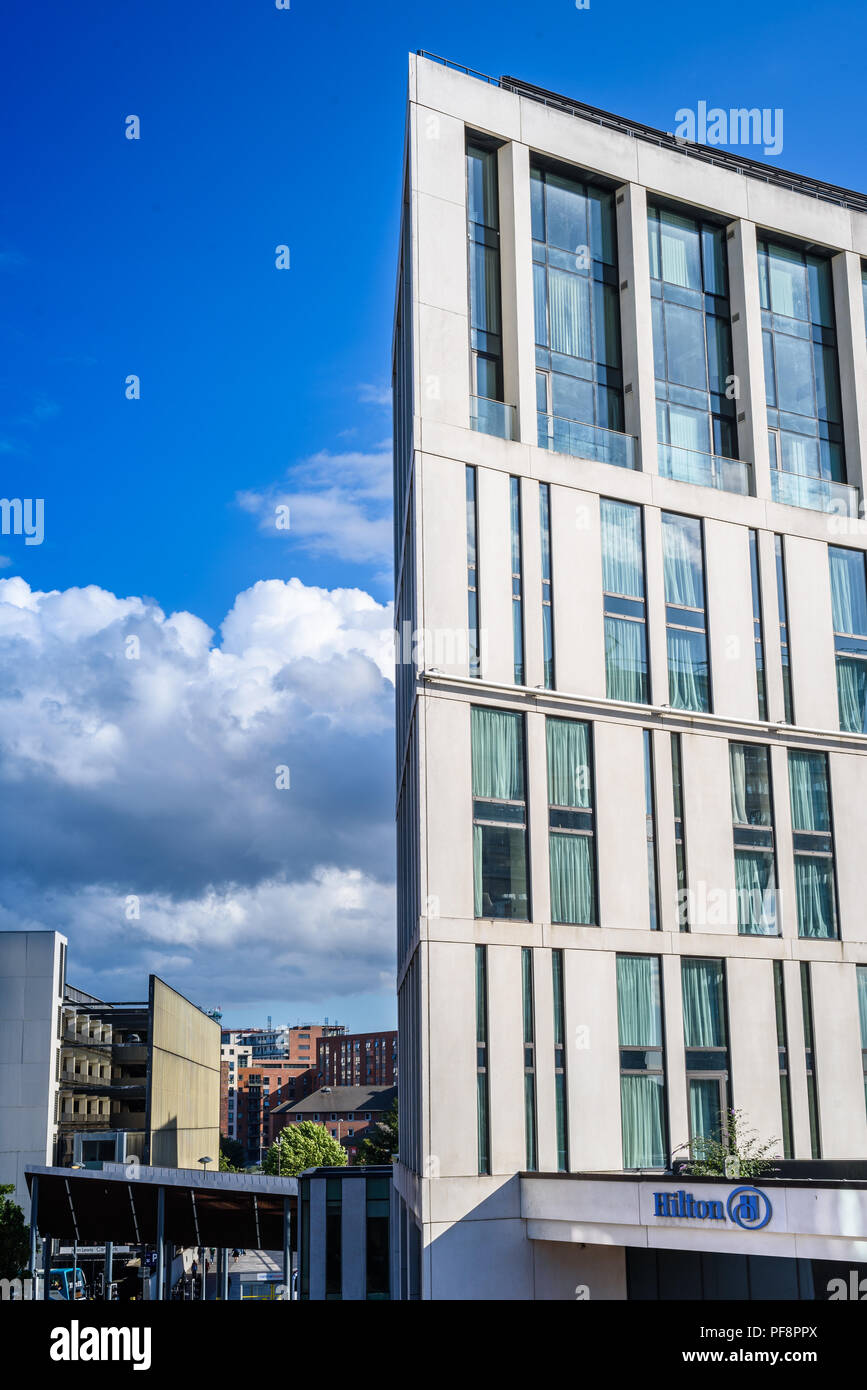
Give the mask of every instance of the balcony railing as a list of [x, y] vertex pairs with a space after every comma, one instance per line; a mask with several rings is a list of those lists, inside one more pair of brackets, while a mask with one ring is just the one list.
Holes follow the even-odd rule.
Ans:
[[742, 495], [751, 495], [751, 465], [742, 461], [703, 453], [670, 444], [658, 443], [659, 472], [661, 476]]
[[636, 441], [634, 437], [587, 423], [538, 412], [538, 439], [539, 447], [572, 455], [578, 457], [630, 469], [636, 469]]
[[470, 400], [470, 421], [472, 429], [507, 440], [513, 440], [515, 431], [515, 408], [507, 403], [495, 400], [472, 396]]
[[771, 467], [771, 487], [773, 500], [790, 505], [857, 518], [859, 514], [859, 490], [855, 487], [828, 479], [789, 472]]

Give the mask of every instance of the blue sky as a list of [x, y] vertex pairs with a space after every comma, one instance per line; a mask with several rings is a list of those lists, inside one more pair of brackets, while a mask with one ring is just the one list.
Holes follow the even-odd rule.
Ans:
[[[535, 4], [292, 1], [288, 12], [265, 0], [152, 0], [146, 5], [7, 4], [1, 91], [4, 187], [0, 219], [0, 493], [45, 499], [45, 543], [1, 536], [0, 773], [7, 824], [0, 868], [0, 927], [56, 926], [69, 932], [71, 969], [84, 986], [117, 994], [135, 989], [150, 968], [235, 1021], [329, 1015], [363, 1028], [391, 1021], [391, 744], [387, 668], [377, 644], [389, 621], [389, 362], [408, 50], [423, 47], [492, 74], [509, 73], [668, 130], [681, 106], [782, 107], [786, 132], [778, 165], [852, 187], [864, 187], [860, 101], [865, 12], [854, 5], [728, 3], [713, 19], [693, 5], [538, 0]], [[280, 761], [293, 766], [292, 789], [276, 811], [261, 789]], [[268, 523], [281, 498], [291, 501], [293, 526], [287, 535]], [[142, 638], [142, 663], [124, 665], [119, 636]], [[139, 924], [117, 910], [129, 897], [141, 898]], [[337, 947], [321, 947], [335, 915], [343, 922]], [[128, 375], [141, 378], [141, 400], [124, 398]], [[291, 269], [275, 268], [275, 247], [289, 245]], [[141, 139], [125, 139], [125, 119], [140, 117]]]

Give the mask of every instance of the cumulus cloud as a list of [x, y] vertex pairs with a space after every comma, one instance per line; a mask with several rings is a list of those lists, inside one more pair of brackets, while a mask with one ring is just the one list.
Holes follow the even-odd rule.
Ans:
[[[290, 470], [284, 482], [262, 491], [247, 491], [237, 494], [237, 504], [257, 518], [261, 533], [290, 540], [315, 557], [336, 556], [355, 563], [368, 564], [390, 560], [392, 543], [391, 509], [392, 463], [391, 442], [385, 442], [372, 452], [338, 452], [321, 451]], [[288, 507], [289, 529], [284, 509]]]
[[[53, 927], [69, 934], [72, 969], [81, 985], [114, 997], [140, 992], [148, 969], [197, 998], [241, 1001], [375, 991], [393, 972], [393, 888], [391, 614], [363, 590], [309, 588], [296, 579], [262, 581], [238, 595], [217, 636], [193, 613], [166, 614], [145, 598], [120, 598], [97, 587], [40, 593], [12, 577], [0, 580], [0, 789], [6, 809], [0, 849], [0, 928]], [[278, 768], [289, 768], [289, 789], [278, 789]]]

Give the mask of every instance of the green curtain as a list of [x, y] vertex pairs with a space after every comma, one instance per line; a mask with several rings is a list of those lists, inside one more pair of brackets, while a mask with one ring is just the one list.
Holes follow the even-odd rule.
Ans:
[[551, 806], [587, 809], [592, 805], [591, 773], [589, 751], [589, 725], [579, 721], [548, 718], [546, 724], [548, 779], [548, 799]]
[[862, 1048], [867, 1049], [867, 966], [858, 965], [856, 969], [860, 1025], [862, 1044]]
[[685, 958], [682, 962], [682, 989], [685, 1045], [689, 1048], [722, 1047], [727, 1045], [723, 985], [723, 966], [721, 960]]
[[801, 937], [829, 939], [835, 936], [835, 924], [833, 892], [833, 871], [830, 859], [796, 855], [794, 860], [799, 933]]
[[645, 1048], [662, 1046], [659, 958], [647, 955], [618, 955], [616, 960], [619, 1046]]
[[663, 533], [665, 597], [667, 604], [704, 609], [702, 540], [700, 522], [696, 519], [664, 512], [662, 518]]
[[689, 1113], [690, 1135], [693, 1140], [699, 1137], [719, 1140], [721, 1136], [720, 1089], [717, 1080], [708, 1078], [689, 1078]]
[[594, 902], [592, 840], [588, 835], [552, 832], [549, 836], [550, 879], [551, 895], [551, 919], [553, 923], [592, 924]]
[[773, 856], [767, 852], [739, 849], [735, 849], [735, 877], [737, 896], [739, 930], [740, 934], [776, 935], [778, 931], [774, 890]]
[[650, 1075], [621, 1075], [621, 1101], [623, 1164], [624, 1169], [646, 1168], [661, 1168], [666, 1166], [663, 1107], [664, 1103], [664, 1082], [662, 1077]]
[[647, 699], [646, 671], [645, 632], [644, 624], [634, 620], [605, 616], [605, 651], [606, 691], [608, 698], [635, 703], [645, 703]]
[[867, 662], [861, 659], [837, 655], [836, 663], [839, 717], [842, 732], [867, 733]]
[[603, 499], [600, 505], [602, 548], [603, 588], [605, 592], [638, 598], [644, 598], [643, 552], [640, 508], [634, 505]]
[[520, 714], [472, 707], [472, 766], [473, 796], [477, 798], [520, 801], [524, 799], [523, 732]]
[[827, 779], [827, 766], [824, 754], [802, 751], [789, 751], [790, 796], [793, 826], [794, 831], [825, 833], [830, 832], [830, 814]]

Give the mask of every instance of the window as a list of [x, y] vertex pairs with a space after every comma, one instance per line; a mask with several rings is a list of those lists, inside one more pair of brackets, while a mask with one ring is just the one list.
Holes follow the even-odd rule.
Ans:
[[690, 458], [691, 452], [733, 459], [737, 457], [736, 401], [727, 392], [733, 372], [725, 228], [655, 207], [648, 207], [648, 219], [658, 438], [673, 476], [690, 478], [698, 461]]
[[596, 880], [591, 736], [589, 723], [548, 717], [546, 724], [549, 816], [549, 855], [552, 923], [591, 924], [597, 921], [595, 884]]
[[469, 675], [476, 678], [481, 676], [477, 542], [478, 517], [476, 484], [476, 468], [466, 467], [466, 509], [467, 555], [468, 621]]
[[867, 587], [864, 552], [829, 545], [830, 573], [840, 729], [847, 732], [867, 733]]
[[696, 518], [662, 512], [662, 525], [670, 704], [673, 708], [709, 711], [711, 707], [705, 594], [702, 523]]
[[498, 176], [496, 151], [471, 142], [467, 146], [467, 206], [468, 228], [471, 344], [473, 367], [473, 393], [484, 400], [503, 401], [502, 338], [500, 275]]
[[543, 664], [544, 684], [546, 689], [554, 689], [553, 618], [551, 541], [550, 486], [542, 482], [539, 487], [541, 547]]
[[646, 829], [650, 930], [659, 930], [659, 905], [654, 776], [654, 763], [652, 735], [651, 730], [643, 730]]
[[788, 1034], [785, 1007], [785, 990], [782, 960], [773, 961], [776, 1027], [779, 1067], [779, 1079], [781, 1102], [783, 1148], [783, 1157], [790, 1160], [794, 1155], [791, 1098], [789, 1076], [788, 1049]]
[[613, 444], [600, 444], [593, 427], [617, 431], [623, 430], [623, 389], [614, 194], [575, 179], [537, 167], [531, 167], [531, 194], [539, 446], [579, 453], [569, 445], [576, 432], [569, 430], [569, 422], [580, 422], [587, 427], [579, 450], [587, 456], [631, 465], [631, 461], [604, 457]]
[[763, 622], [762, 611], [758, 535], [755, 530], [750, 530], [749, 534], [752, 602], [758, 709], [759, 720], [767, 720], [767, 705], [764, 657]]
[[865, 1105], [867, 1107], [867, 965], [856, 965], [856, 976], [862, 1052], [862, 1066], [864, 1077]]
[[659, 958], [654, 956], [617, 954], [617, 988], [623, 1163], [624, 1169], [665, 1168], [668, 1162], [665, 1111], [665, 1071]]
[[811, 1155], [814, 1160], [821, 1160], [821, 1148], [819, 1106], [815, 1060], [814, 1025], [811, 984], [810, 967], [808, 962], [800, 962], [800, 975], [803, 1024], [805, 1044], [805, 1061], [807, 1078], [808, 1104], [811, 1145]]
[[496, 917], [528, 920], [529, 910], [527, 867], [527, 823], [525, 793], [523, 716], [516, 713], [474, 707], [471, 714], [472, 732], [473, 832], [475, 917], [480, 918]]
[[679, 931], [689, 931], [689, 912], [684, 808], [681, 735], [673, 732], [670, 736], [671, 744], [672, 778], [674, 818], [674, 830]]
[[768, 423], [772, 473], [776, 499], [809, 506], [813, 490], [800, 478], [817, 478], [845, 482], [842, 418], [831, 268], [826, 258], [760, 239], [758, 257]]
[[600, 501], [605, 642], [606, 689], [608, 698], [637, 703], [648, 703], [648, 676], [643, 534], [641, 510], [639, 506], [606, 499]]
[[529, 1172], [537, 1169], [537, 1130], [535, 1064], [535, 1042], [532, 949], [523, 947], [521, 952], [522, 970], [522, 995], [524, 1062], [524, 1096], [526, 1167]]
[[568, 1171], [569, 1166], [568, 1149], [568, 1113], [565, 1036], [565, 998], [563, 949], [553, 949], [552, 954], [554, 1047], [555, 1104], [557, 1160], [558, 1171]]
[[364, 1178], [366, 1190], [366, 1300], [388, 1300], [390, 1295], [389, 1259], [390, 1255], [390, 1178]]
[[784, 697], [785, 723], [794, 725], [792, 685], [788, 638], [787, 607], [787, 591], [785, 571], [784, 544], [782, 535], [775, 535], [777, 591], [780, 634], [781, 656]]
[[701, 1158], [705, 1146], [702, 1141], [722, 1141], [727, 1126], [729, 1070], [724, 963], [721, 959], [682, 958], [682, 989], [691, 1156]]
[[833, 938], [838, 935], [836, 917], [833, 844], [827, 758], [824, 753], [790, 750], [788, 756], [799, 937]]
[[525, 673], [524, 662], [523, 599], [520, 480], [516, 477], [510, 477], [510, 516], [511, 562], [514, 677], [515, 684], [523, 685]]
[[487, 971], [486, 946], [475, 946], [475, 982], [476, 1014], [477, 1128], [478, 1170], [480, 1174], [490, 1174], [490, 1128], [487, 1042], [488, 1034]]
[[731, 791], [738, 926], [739, 934], [779, 935], [776, 908], [776, 868], [769, 749], [763, 745], [732, 743], [730, 747]]
[[342, 1299], [342, 1179], [329, 1177], [326, 1182], [325, 1251], [325, 1296], [328, 1301]]

